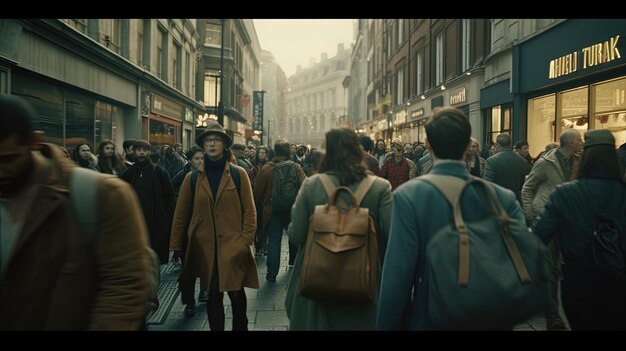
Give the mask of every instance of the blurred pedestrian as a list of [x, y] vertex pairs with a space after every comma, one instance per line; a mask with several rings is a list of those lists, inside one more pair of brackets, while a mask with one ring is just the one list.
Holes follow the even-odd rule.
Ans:
[[42, 142], [43, 133], [33, 133], [31, 122], [36, 114], [23, 99], [0, 94], [0, 203], [0, 330], [137, 330], [142, 327], [146, 313], [146, 302], [152, 287], [150, 279], [154, 274], [147, 248], [148, 242], [146, 227], [139, 208], [137, 197], [130, 186], [117, 178], [94, 173], [98, 181], [98, 233], [94, 243], [82, 229], [69, 197], [70, 187], [76, 164], [67, 158], [58, 146]]

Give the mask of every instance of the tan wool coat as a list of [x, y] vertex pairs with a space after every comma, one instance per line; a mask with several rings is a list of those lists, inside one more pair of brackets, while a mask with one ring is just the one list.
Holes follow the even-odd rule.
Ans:
[[215, 255], [217, 255], [220, 291], [238, 291], [244, 287], [259, 288], [257, 269], [252, 246], [256, 229], [256, 214], [250, 182], [246, 172], [242, 167], [234, 166], [239, 172], [241, 183], [240, 195], [230, 173], [230, 163], [227, 162], [218, 189], [216, 199], [214, 199], [203, 165], [199, 166], [195, 195], [191, 194], [191, 172], [186, 175], [181, 186], [172, 226], [170, 250], [180, 250], [182, 237], [187, 234], [189, 238], [186, 255], [186, 262], [179, 279], [181, 283], [204, 276], [209, 283], [212, 277]]
[[17, 240], [4, 277], [0, 283], [0, 330], [139, 330], [147, 313], [146, 308], [153, 269], [147, 249], [148, 245], [147, 230], [137, 197], [131, 186], [117, 177], [103, 176], [98, 185], [98, 232], [95, 244], [82, 232], [69, 198], [69, 183], [72, 170], [76, 165], [63, 155], [57, 146], [45, 143], [41, 154], [37, 151], [35, 170], [43, 175], [42, 164], [49, 168]]

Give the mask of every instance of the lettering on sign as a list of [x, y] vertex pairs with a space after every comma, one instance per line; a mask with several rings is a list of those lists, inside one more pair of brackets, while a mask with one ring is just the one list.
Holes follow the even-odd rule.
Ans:
[[465, 102], [466, 102], [466, 90], [464, 86], [462, 89], [455, 93], [450, 95], [449, 100], [449, 104], [452, 105], [459, 104]]
[[552, 79], [567, 75], [578, 71], [580, 63], [582, 61], [582, 69], [584, 69], [613, 61], [621, 58], [621, 54], [617, 46], [619, 41], [620, 36], [616, 35], [608, 40], [601, 43], [597, 43], [582, 49], [583, 50], [573, 52], [550, 61], [549, 68], [549, 79]]
[[420, 108], [420, 109], [415, 110], [411, 112], [411, 118], [414, 119], [420, 117], [424, 115], [424, 108]]

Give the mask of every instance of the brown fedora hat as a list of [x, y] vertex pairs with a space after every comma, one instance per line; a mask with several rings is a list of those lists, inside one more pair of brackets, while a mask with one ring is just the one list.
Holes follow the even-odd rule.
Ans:
[[207, 135], [212, 134], [217, 134], [221, 136], [224, 140], [226, 147], [228, 148], [232, 145], [233, 141], [229, 135], [225, 133], [225, 129], [217, 121], [210, 119], [205, 130], [201, 134], [197, 136], [195, 140], [197, 145], [204, 149], [204, 139]]

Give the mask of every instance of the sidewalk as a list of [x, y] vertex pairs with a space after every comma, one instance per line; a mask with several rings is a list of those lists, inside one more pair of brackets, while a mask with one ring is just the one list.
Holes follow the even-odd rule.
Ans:
[[[266, 257], [256, 257], [260, 289], [252, 289], [246, 288], [248, 324], [249, 330], [287, 331], [289, 321], [286, 315], [284, 304], [289, 273], [287, 269], [288, 259], [288, 237], [284, 235], [282, 241], [280, 270], [275, 283], [266, 281], [265, 276], [267, 271], [266, 264]], [[190, 318], [186, 318], [183, 311], [185, 306], [181, 302], [176, 280], [181, 270], [172, 265], [161, 265], [161, 282], [158, 293], [161, 306], [157, 312], [147, 317], [149, 331], [209, 331], [206, 310], [206, 303], [196, 303], [196, 313]], [[539, 315], [515, 327], [513, 331], [546, 331], [545, 319]], [[232, 330], [232, 311], [228, 295], [224, 293], [224, 302], [226, 319], [225, 324], [226, 330]], [[196, 298], [199, 291], [199, 279], [196, 280]]]
[[[288, 279], [287, 265], [288, 261], [288, 236], [282, 235], [280, 267], [276, 282], [268, 282], [265, 278], [267, 272], [266, 263], [266, 257], [256, 257], [260, 288], [256, 289], [246, 288], [248, 325], [249, 330], [287, 330], [289, 321], [286, 315], [284, 304]], [[184, 306], [181, 301], [176, 281], [180, 272], [179, 268], [168, 264], [161, 266], [161, 282], [158, 293], [161, 305], [157, 313], [147, 317], [149, 331], [194, 331], [209, 330], [206, 311], [206, 303], [196, 303], [196, 313], [190, 318], [185, 318], [184, 313]], [[232, 311], [228, 295], [224, 293], [225, 321], [225, 330], [232, 330]], [[196, 298], [199, 291], [199, 279], [196, 280]]]

